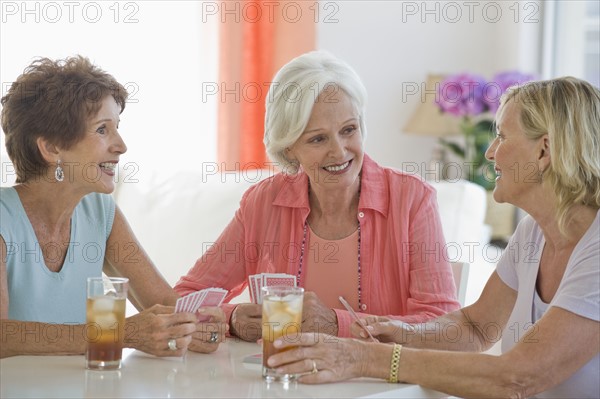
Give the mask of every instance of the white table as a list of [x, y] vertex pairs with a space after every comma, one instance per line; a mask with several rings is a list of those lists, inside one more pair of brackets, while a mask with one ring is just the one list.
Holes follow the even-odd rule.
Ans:
[[261, 378], [261, 365], [245, 363], [243, 358], [262, 351], [257, 344], [230, 339], [213, 354], [188, 353], [184, 358], [158, 358], [133, 350], [124, 350], [124, 366], [118, 371], [101, 372], [84, 370], [84, 356], [18, 356], [0, 360], [0, 382], [2, 398], [46, 397], [61, 398], [85, 398], [100, 397], [123, 398], [189, 398], [193, 397], [230, 398], [289, 398], [300, 397], [307, 398], [366, 397], [389, 398], [440, 398], [446, 395], [414, 385], [398, 384], [389, 384], [381, 380], [359, 379], [332, 384], [310, 385], [292, 383], [287, 386], [281, 383], [266, 384]]

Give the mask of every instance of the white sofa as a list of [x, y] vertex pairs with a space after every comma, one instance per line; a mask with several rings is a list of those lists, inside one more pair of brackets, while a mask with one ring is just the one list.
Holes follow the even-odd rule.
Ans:
[[[124, 213], [141, 243], [169, 283], [173, 285], [179, 280], [218, 236], [233, 216], [246, 189], [269, 175], [269, 171], [264, 170], [225, 174], [192, 172], [165, 173], [149, 172], [126, 164], [116, 177], [117, 186], [113, 196]], [[486, 212], [486, 193], [480, 186], [462, 180], [454, 182], [429, 182], [437, 191], [440, 214], [450, 260], [454, 262], [477, 263], [475, 268], [471, 267], [466, 295], [466, 304], [476, 300], [497, 259], [492, 251], [488, 256], [482, 250], [490, 239], [490, 228], [484, 224]], [[0, 186], [10, 186], [14, 184], [14, 171], [9, 164], [2, 168]], [[210, 171], [216, 169], [209, 165], [205, 170]]]
[[[269, 175], [267, 170], [242, 173], [208, 174], [189, 172], [168, 176], [157, 174], [123, 176], [119, 180], [115, 194], [116, 201], [124, 213], [141, 243], [169, 283], [173, 285], [187, 271], [218, 236], [233, 216], [246, 189]], [[470, 262], [469, 251], [487, 241], [484, 223], [486, 208], [486, 194], [481, 187], [466, 181], [430, 183], [437, 189], [440, 214], [450, 260], [454, 262]]]

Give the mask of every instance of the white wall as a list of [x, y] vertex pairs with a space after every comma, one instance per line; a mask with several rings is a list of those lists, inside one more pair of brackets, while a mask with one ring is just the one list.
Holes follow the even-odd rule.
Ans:
[[[188, 168], [197, 168], [201, 161], [216, 161], [216, 96], [202, 100], [202, 82], [217, 82], [217, 61], [218, 25], [216, 19], [206, 18], [204, 23], [201, 2], [190, 1], [145, 1], [126, 2], [91, 1], [59, 2], [29, 1], [2, 1], [0, 5], [2, 17], [0, 29], [0, 80], [2, 84], [1, 94], [5, 95], [10, 85], [30, 62], [37, 57], [61, 58], [77, 54], [83, 55], [110, 73], [130, 91], [130, 98], [121, 119], [120, 131], [129, 149], [121, 159], [122, 165], [130, 164], [129, 173], [135, 173], [135, 178], [143, 178], [143, 174], [159, 169], [174, 172]], [[4, 145], [4, 134], [1, 134], [2, 185], [10, 185], [14, 179]]]
[[411, 161], [420, 165], [427, 162], [436, 143], [434, 138], [410, 135], [403, 132], [402, 127], [421, 100], [419, 95], [408, 94], [405, 88], [415, 82], [420, 86], [428, 73], [456, 73], [465, 71], [478, 73], [487, 78], [500, 71], [514, 69], [537, 73], [539, 30], [542, 18], [540, 5], [535, 2], [482, 1], [478, 2], [418, 1], [321, 1], [321, 12], [317, 35], [318, 48], [329, 50], [352, 65], [363, 79], [369, 94], [367, 114], [368, 133], [367, 150], [373, 158], [382, 164], [401, 168]]
[[[497, 72], [513, 69], [540, 74], [542, 9], [540, 3], [529, 1], [521, 3], [501, 1], [472, 2], [472, 15], [464, 2], [432, 1], [352, 1], [332, 2], [321, 0], [322, 12], [317, 34], [318, 48], [329, 50], [353, 66], [362, 78], [370, 95], [367, 111], [368, 136], [366, 145], [367, 151], [375, 160], [384, 165], [413, 170], [416, 163], [422, 175], [437, 141], [435, 138], [406, 134], [402, 128], [421, 101], [420, 95], [410, 95], [403, 89], [413, 83], [421, 84], [429, 73], [446, 74], [471, 71], [490, 79]], [[477, 300], [499, 257], [498, 248], [486, 246], [486, 250], [477, 250], [471, 264], [465, 305]], [[329, 24], [323, 21], [324, 14], [338, 20]], [[458, 18], [458, 9], [463, 17]]]
[[[56, 58], [79, 53], [88, 56], [135, 92], [122, 118], [121, 131], [130, 149], [121, 161], [135, 163], [141, 173], [158, 169], [178, 170], [199, 167], [199, 163], [216, 161], [216, 95], [202, 101], [202, 83], [217, 82], [217, 54], [218, 17], [211, 14], [212, 9], [223, 7], [222, 2], [174, 1], [141, 1], [127, 2], [85, 1], [77, 2], [1, 1], [0, 68], [1, 93], [5, 94], [8, 86], [37, 55]], [[429, 72], [449, 73], [463, 71], [478, 72], [487, 77], [501, 70], [516, 68], [534, 72], [537, 67], [537, 32], [542, 11], [536, 1], [479, 1], [473, 2], [421, 1], [337, 1], [321, 0], [313, 5], [313, 14], [301, 16], [318, 20], [318, 48], [328, 49], [354, 66], [366, 84], [370, 99], [367, 116], [369, 131], [367, 151], [382, 164], [399, 167], [407, 162], [426, 163], [436, 142], [434, 138], [411, 136], [402, 132], [402, 127], [421, 99], [419, 95], [406, 95], [405, 85], [415, 82], [420, 84]], [[3, 134], [0, 139], [3, 185], [11, 184]], [[283, 2], [275, 10], [283, 12]]]
[[[190, 1], [150, 1], [118, 2], [97, 1], [71, 2], [78, 5], [71, 16], [65, 2], [1, 1], [3, 22], [0, 26], [0, 79], [4, 95], [8, 86], [35, 56], [61, 57], [79, 53], [87, 56], [136, 91], [122, 118], [121, 131], [130, 149], [122, 161], [137, 163], [141, 173], [158, 169], [173, 173], [186, 168], [197, 169], [200, 162], [214, 161], [216, 157], [215, 101], [202, 101], [202, 82], [216, 82], [216, 40], [218, 21], [202, 12], [202, 3]], [[335, 1], [321, 0], [318, 4], [318, 48], [329, 50], [353, 65], [365, 82], [369, 94], [367, 151], [382, 164], [401, 168], [407, 162], [426, 164], [436, 142], [434, 138], [411, 136], [402, 132], [402, 127], [421, 99], [416, 94], [403, 99], [403, 84], [423, 81], [428, 73], [476, 72], [488, 77], [501, 70], [516, 68], [529, 72], [538, 72], [539, 23], [541, 11], [537, 2], [477, 1], [473, 2], [413, 1]], [[1, 134], [2, 185], [11, 185], [11, 176]], [[489, 269], [472, 268], [472, 275], [485, 279]], [[101, 18], [94, 23], [96, 5], [101, 8]], [[469, 291], [467, 301], [472, 302], [479, 293]], [[44, 5], [57, 4], [62, 15], [57, 19], [56, 9]], [[473, 7], [471, 16], [467, 3]], [[496, 14], [497, 5], [502, 13]]]

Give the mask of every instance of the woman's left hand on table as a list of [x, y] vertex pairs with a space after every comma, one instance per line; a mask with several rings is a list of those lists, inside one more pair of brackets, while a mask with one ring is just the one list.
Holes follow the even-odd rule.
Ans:
[[303, 333], [298, 336], [276, 339], [275, 346], [280, 349], [292, 346], [292, 349], [273, 355], [268, 359], [268, 366], [277, 368], [278, 373], [301, 374], [297, 381], [310, 384], [339, 381], [362, 376], [368, 364], [360, 359], [365, 359], [365, 343], [356, 340], [340, 338], [324, 334], [310, 333]]

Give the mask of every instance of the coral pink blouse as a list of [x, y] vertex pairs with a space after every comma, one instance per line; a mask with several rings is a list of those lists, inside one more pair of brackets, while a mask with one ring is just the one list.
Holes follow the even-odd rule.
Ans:
[[[434, 189], [418, 177], [389, 168], [381, 167], [365, 154], [361, 177], [361, 193], [357, 218], [361, 228], [361, 274], [362, 308], [358, 310], [364, 315], [381, 315], [411, 323], [422, 322], [459, 308], [452, 273], [445, 250], [445, 244]], [[249, 275], [266, 272], [297, 275], [305, 222], [310, 211], [308, 196], [308, 176], [302, 171], [295, 175], [278, 174], [258, 183], [246, 191], [233, 219], [215, 242], [176, 285], [175, 289], [181, 296], [207, 287], [220, 287], [229, 290], [226, 302], [237, 296], [246, 288]], [[339, 336], [350, 336], [349, 328], [353, 320], [347, 311], [336, 309]], [[235, 305], [224, 305], [223, 308], [229, 318]]]
[[355, 311], [358, 309], [358, 230], [349, 236], [338, 240], [329, 240], [319, 237], [309, 227], [308, 232], [301, 279], [301, 284], [306, 290], [315, 292], [323, 303], [331, 309], [345, 309], [337, 298], [342, 295]]

